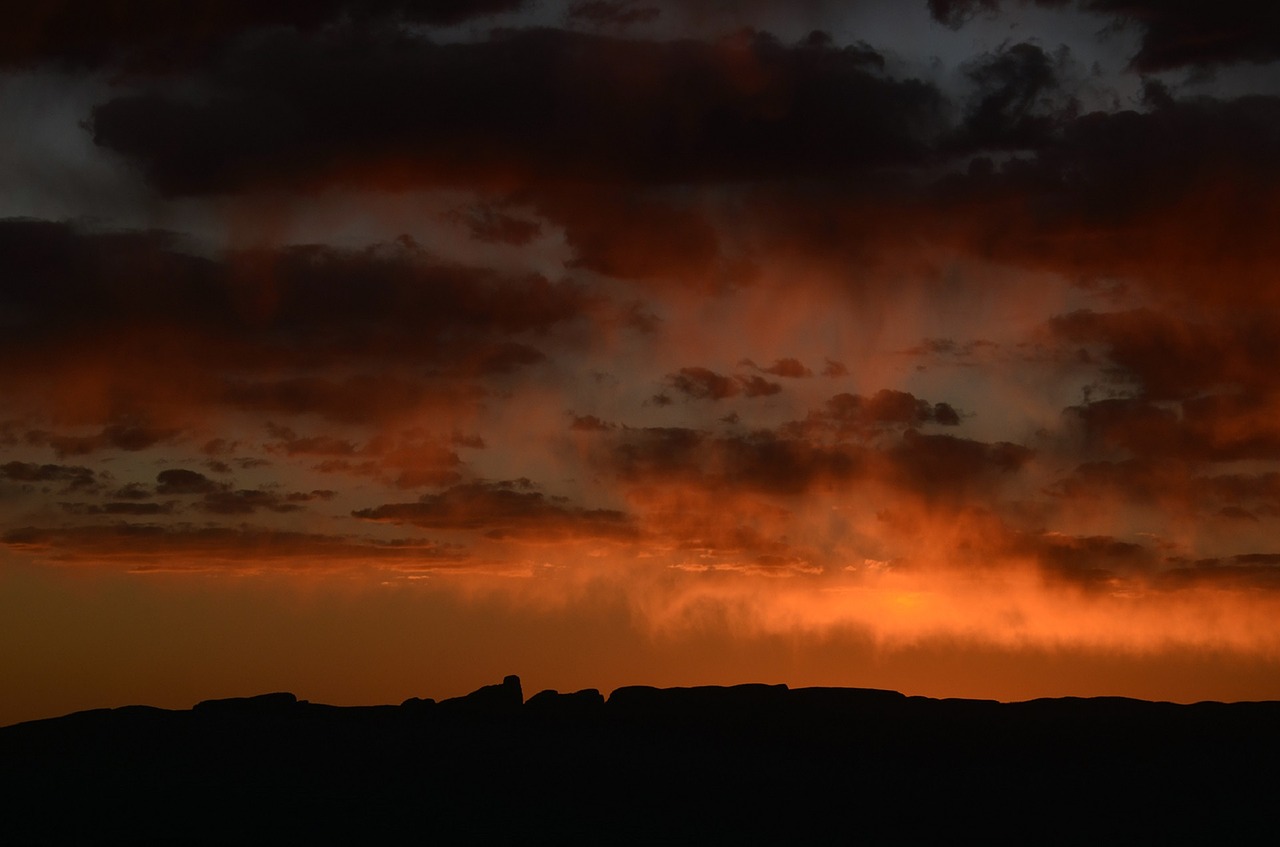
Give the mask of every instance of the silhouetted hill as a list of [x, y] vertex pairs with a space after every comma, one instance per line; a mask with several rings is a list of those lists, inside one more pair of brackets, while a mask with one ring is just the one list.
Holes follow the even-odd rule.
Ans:
[[567, 694], [545, 691], [524, 700], [517, 677], [444, 702], [414, 698], [398, 706], [335, 707], [301, 701], [286, 693], [204, 702], [185, 712], [138, 706], [87, 712], [0, 728], [0, 844], [209, 844], [494, 843], [697, 844], [766, 843], [983, 843], [1062, 844], [1275, 843], [1280, 779], [1280, 702], [1178, 705], [1113, 698], [1039, 700], [1015, 704], [908, 697], [889, 691], [756, 685], [662, 689], [628, 686], [605, 698], [593, 690]]

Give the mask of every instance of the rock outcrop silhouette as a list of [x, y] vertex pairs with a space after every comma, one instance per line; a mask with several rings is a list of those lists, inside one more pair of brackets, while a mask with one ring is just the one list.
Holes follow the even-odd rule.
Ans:
[[1275, 798], [1280, 787], [1280, 702], [1180, 705], [1115, 698], [1037, 700], [1023, 703], [907, 697], [891, 691], [758, 685], [681, 688], [626, 687], [611, 693], [541, 691], [524, 702], [518, 677], [442, 702], [412, 697], [399, 706], [333, 707], [278, 694], [202, 702], [189, 711], [136, 706], [87, 712], [0, 728], [0, 844], [198, 844], [503, 843], [539, 841], [624, 844], [821, 843], [1273, 843]]
[[513, 714], [519, 710], [524, 703], [521, 683], [518, 676], [508, 674], [501, 684], [484, 686], [466, 695], [441, 701], [438, 705], [444, 710], [458, 712], [498, 714]]

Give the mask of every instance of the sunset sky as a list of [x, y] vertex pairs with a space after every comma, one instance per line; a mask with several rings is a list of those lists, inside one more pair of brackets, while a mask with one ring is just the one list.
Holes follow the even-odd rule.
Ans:
[[183, 708], [200, 699], [287, 690], [316, 701], [351, 704], [458, 695], [513, 672], [534, 690], [754, 682], [894, 688], [909, 694], [998, 698], [1114, 694], [1178, 701], [1280, 699], [1280, 11], [1244, 0], [750, 0], [221, 0], [44, 1], [7, 7], [0, 37], [0, 695], [0, 724], [127, 702]]

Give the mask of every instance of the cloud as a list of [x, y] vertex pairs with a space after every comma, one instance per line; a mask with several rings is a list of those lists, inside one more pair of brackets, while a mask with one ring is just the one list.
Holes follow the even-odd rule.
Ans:
[[1087, 449], [1121, 451], [1135, 457], [1225, 462], [1249, 459], [1280, 459], [1280, 396], [1231, 393], [1190, 398], [1178, 404], [1158, 404], [1139, 399], [1113, 398], [1070, 407], [1064, 411], [1064, 417], [1078, 427]]
[[60, 457], [116, 450], [135, 452], [165, 444], [201, 427], [211, 410], [256, 412], [275, 418], [314, 413], [336, 423], [378, 425], [429, 410], [458, 420], [473, 412], [488, 390], [549, 356], [543, 349], [572, 349], [587, 343], [616, 316], [602, 295], [570, 282], [441, 262], [407, 238], [358, 250], [323, 246], [273, 248], [196, 256], [174, 235], [157, 232], [99, 232], [64, 223], [0, 220], [0, 274], [8, 281], [0, 297], [7, 324], [0, 340], [0, 390], [15, 403], [38, 403], [46, 421], [82, 429], [30, 429], [27, 444], [51, 446]]
[[301, 533], [263, 527], [200, 527], [121, 522], [70, 527], [17, 527], [0, 534], [0, 543], [18, 551], [40, 555], [54, 561], [93, 563], [111, 565], [138, 572], [171, 570], [196, 571], [211, 568], [223, 571], [267, 572], [284, 569], [303, 573], [341, 567], [383, 567], [407, 570], [460, 567], [467, 559], [465, 550], [420, 539], [372, 541], [354, 536]]
[[1208, 466], [1198, 456], [1144, 457], [1115, 461], [1093, 461], [1084, 463], [1046, 489], [1048, 493], [1072, 506], [1095, 506], [1102, 509], [1123, 508], [1127, 505], [1156, 510], [1176, 526], [1204, 526], [1217, 517], [1259, 523], [1280, 517], [1280, 475], [1273, 471], [1257, 473], [1207, 473]]
[[421, 528], [483, 531], [487, 538], [549, 541], [582, 538], [626, 538], [634, 536], [635, 530], [626, 514], [617, 510], [576, 508], [532, 489], [527, 479], [503, 483], [471, 483], [454, 486], [439, 494], [424, 495], [418, 502], [389, 504], [354, 511], [352, 515], [363, 520], [413, 525]]
[[172, 495], [197, 494], [206, 494], [224, 491], [226, 486], [209, 479], [199, 472], [176, 468], [162, 471], [157, 475], [157, 482], [156, 493], [161, 496]]
[[540, 213], [564, 228], [566, 242], [576, 253], [569, 266], [627, 280], [656, 280], [675, 278], [709, 290], [733, 286], [734, 267], [725, 264], [718, 233], [709, 215], [685, 190], [674, 193], [647, 189], [637, 185], [599, 185], [595, 179], [587, 188], [580, 185], [540, 185], [522, 194]]
[[794, 358], [789, 357], [776, 360], [773, 365], [763, 368], [750, 359], [743, 359], [738, 365], [757, 370], [761, 372], [784, 378], [795, 379], [813, 377], [813, 372], [801, 362]]
[[1280, 328], [1269, 314], [1259, 314], [1253, 310], [1220, 316], [1212, 323], [1145, 308], [1121, 312], [1101, 313], [1085, 310], [1056, 317], [1050, 323], [1051, 332], [1068, 343], [1100, 345], [1102, 354], [1114, 364], [1113, 376], [1132, 385], [1142, 397], [1155, 401], [1181, 400], [1229, 386], [1253, 392], [1271, 386], [1276, 367], [1280, 367]]
[[949, 403], [931, 403], [910, 393], [888, 389], [882, 389], [870, 398], [845, 392], [829, 398], [822, 409], [810, 412], [804, 420], [793, 422], [785, 426], [783, 431], [793, 436], [813, 438], [826, 436], [838, 439], [856, 438], [863, 439], [871, 438], [885, 428], [902, 427], [914, 427], [930, 423], [951, 426], [960, 424], [959, 414]]
[[1156, 573], [1162, 564], [1161, 557], [1158, 552], [1140, 544], [1107, 536], [1068, 536], [1052, 532], [1026, 538], [1026, 550], [1034, 555], [1043, 571], [1051, 578], [1065, 580], [1075, 585], [1098, 591], [1114, 590], [1125, 583], [1135, 580], [1141, 581]]
[[176, 506], [173, 502], [162, 503], [148, 502], [110, 502], [103, 504], [92, 504], [80, 502], [59, 504], [62, 509], [71, 515], [106, 515], [126, 517], [147, 517], [171, 514]]
[[1172, 589], [1191, 589], [1198, 588], [1229, 589], [1248, 592], [1272, 592], [1280, 590], [1280, 554], [1270, 553], [1237, 554], [1227, 558], [1209, 558], [1168, 569], [1161, 574], [1159, 584]]
[[[1280, 513], [1280, 338], [1275, 221], [1280, 218], [1280, 97], [1221, 93], [1265, 85], [1238, 67], [1211, 81], [1204, 68], [1266, 54], [1266, 33], [1222, 33], [1226, 16], [1198, 4], [1079, 1], [1060, 14], [980, 21], [960, 36], [932, 27], [941, 59], [930, 65], [907, 25], [876, 47], [837, 44], [880, 13], [871, 6], [738, 4], [732, 12], [629, 3], [546, 3], [502, 22], [556, 21], [570, 29], [489, 29], [477, 16], [519, 3], [318, 3], [291, 11], [270, 0], [210, 7], [204, 18], [115, 3], [78, 34], [57, 4], [34, 38], [28, 11], [0, 39], [0, 63], [83, 88], [86, 156], [116, 164], [148, 199], [128, 215], [190, 231], [115, 229], [121, 222], [0, 221], [0, 463], [7, 553], [37, 562], [96, 562], [126, 568], [450, 570], [539, 573], [511, 592], [513, 602], [556, 604], [617, 590], [642, 626], [677, 619], [770, 634], [852, 632], [899, 646], [935, 637], [1000, 645], [1152, 650], [1193, 643], [1276, 655], [1273, 535]], [[1199, 75], [1112, 73], [1118, 38], [1089, 45], [1087, 33], [1128, 15], [1137, 69], [1187, 67]], [[927, 11], [951, 27], [999, 10], [996, 0], [932, 2]], [[752, 29], [707, 36], [727, 20], [777, 24], [788, 41]], [[808, 14], [839, 35], [791, 40]], [[1085, 12], [1067, 32], [1037, 29]], [[58, 172], [57, 186], [76, 196], [75, 174]], [[1202, 24], [1200, 46], [1174, 30]]]
[[1079, 108], [1060, 94], [1059, 64], [1065, 60], [1065, 55], [1053, 59], [1038, 45], [1024, 42], [1000, 47], [999, 51], [969, 61], [963, 71], [975, 88], [958, 131], [957, 143], [960, 147], [995, 149], [1023, 149], [1036, 148], [1046, 144], [1063, 119]]
[[583, 316], [592, 309], [596, 300], [581, 288], [533, 274], [510, 276], [488, 269], [454, 265], [438, 260], [408, 238], [355, 250], [319, 245], [236, 251], [213, 259], [187, 252], [177, 236], [162, 232], [91, 232], [70, 224], [12, 219], [0, 221], [0, 268], [9, 280], [0, 302], [21, 317], [7, 336], [7, 346], [62, 341], [72, 332], [140, 329], [152, 322], [180, 326], [194, 343], [210, 336], [231, 341], [246, 335], [249, 342], [302, 345], [317, 354], [330, 345], [342, 345], [352, 355], [401, 349], [413, 354], [450, 351], [440, 334], [462, 331], [504, 337], [540, 330]]
[[649, 23], [660, 17], [662, 10], [653, 6], [648, 6], [629, 0], [620, 0], [616, 3], [609, 0], [576, 0], [569, 6], [568, 15], [570, 21], [600, 27], [609, 27], [621, 29], [637, 24]]
[[218, 515], [250, 515], [262, 510], [278, 513], [296, 512], [303, 508], [300, 504], [284, 495], [269, 491], [240, 489], [242, 490], [222, 490], [206, 493], [199, 507], [204, 511]]
[[1190, 65], [1218, 65], [1246, 62], [1264, 63], [1280, 59], [1280, 24], [1267, 6], [1254, 0], [1226, 0], [1222, 2], [1185, 2], [1171, 3], [1154, 0], [1090, 0], [1084, 5], [1091, 10], [1116, 15], [1138, 23], [1144, 30], [1140, 49], [1131, 62], [1138, 72], [1149, 73]]
[[325, 436], [300, 437], [289, 428], [268, 424], [272, 436], [282, 440], [265, 445], [268, 452], [282, 452], [292, 457], [301, 456], [327, 457], [312, 469], [325, 473], [356, 475], [377, 477], [399, 489], [452, 485], [461, 481], [464, 463], [452, 445], [469, 449], [485, 449], [483, 440], [453, 435], [447, 446], [439, 439], [419, 433], [381, 434], [358, 446], [354, 442]]
[[81, 456], [112, 449], [128, 452], [136, 452], [147, 449], [159, 443], [173, 439], [179, 432], [173, 429], [165, 429], [139, 424], [113, 424], [103, 428], [99, 433], [88, 436], [77, 436], [61, 435], [45, 431], [33, 430], [24, 436], [28, 444], [50, 446], [60, 458], [68, 456]]
[[[384, 373], [355, 375], [343, 380], [317, 376], [296, 377], [277, 380], [227, 381], [217, 398], [221, 404], [250, 411], [289, 415], [314, 414], [338, 423], [366, 423], [406, 417], [416, 410], [436, 406], [467, 406], [477, 402], [482, 391], [441, 380], [428, 380]], [[469, 376], [507, 372], [520, 366], [540, 360], [541, 355], [518, 346], [514, 350], [483, 348], [466, 351], [479, 360], [474, 367], [465, 362], [449, 363], [450, 369]], [[331, 439], [284, 439], [279, 446], [290, 455], [305, 453], [339, 455], [345, 452], [350, 442]]]
[[[136, 501], [149, 499], [153, 494], [149, 487], [140, 483], [129, 483], [109, 493], [110, 498], [121, 500], [129, 500]], [[228, 467], [227, 472], [231, 472]]]
[[882, 57], [863, 48], [781, 44], [770, 36], [751, 34], [714, 44], [691, 41], [660, 43], [554, 30], [518, 30], [475, 42], [439, 45], [403, 34], [338, 31], [307, 39], [281, 33], [224, 56], [209, 67], [206, 82], [215, 96], [193, 101], [158, 92], [120, 96], [95, 108], [92, 123], [96, 142], [140, 164], [156, 187], [169, 194], [218, 192], [266, 183], [282, 185], [368, 173], [396, 161], [397, 178], [425, 185], [490, 185], [560, 180], [663, 184], [859, 172], [873, 166], [917, 160], [940, 125], [941, 98], [935, 88], [918, 81], [895, 81], [881, 76]]
[[890, 450], [894, 463], [893, 473], [908, 482], [914, 490], [934, 494], [950, 494], [970, 487], [973, 483], [989, 480], [1018, 471], [1032, 458], [1034, 452], [1026, 447], [1008, 442], [988, 443], [941, 434], [921, 434], [914, 430], [906, 430], [900, 443]]
[[570, 427], [571, 430], [581, 432], [605, 432], [616, 428], [616, 425], [605, 422], [595, 415], [589, 415], [581, 416], [573, 415]]
[[466, 226], [472, 238], [485, 243], [524, 246], [542, 234], [542, 226], [537, 222], [510, 215], [490, 206], [471, 207], [467, 212], [455, 211], [445, 217], [450, 220]]
[[51, 62], [74, 68], [91, 68], [119, 63], [134, 71], [160, 72], [189, 66], [209, 57], [244, 33], [283, 27], [312, 32], [344, 22], [349, 25], [390, 17], [402, 23], [450, 26], [475, 17], [513, 11], [524, 5], [524, 0], [334, 0], [313, 0], [302, 4], [285, 0], [194, 0], [181, 10], [171, 5], [140, 0], [125, 0], [95, 11], [91, 25], [86, 25], [87, 9], [74, 0], [50, 0], [38, 7], [18, 4], [6, 9], [8, 24], [0, 42], [0, 66], [19, 67]]
[[95, 487], [97, 483], [97, 475], [92, 469], [81, 466], [71, 466], [51, 464], [39, 464], [16, 461], [10, 461], [0, 466], [0, 478], [22, 483], [32, 483], [53, 482], [64, 483], [67, 491]]
[[1280, 202], [1280, 170], [1276, 163], [1280, 100], [1267, 95], [1228, 99], [1172, 99], [1142, 111], [1092, 112], [1068, 122], [1032, 155], [1005, 159], [998, 167], [991, 161], [975, 160], [967, 173], [946, 177], [935, 185], [938, 219], [925, 209], [913, 210], [931, 236], [983, 259], [1054, 271], [1079, 280], [1127, 280], [1155, 293], [1193, 296], [1215, 304], [1237, 303], [1267, 287], [1262, 284], [1276, 258], [1276, 248], [1264, 231]]
[[780, 384], [767, 381], [757, 375], [727, 377], [702, 367], [685, 367], [667, 377], [668, 383], [672, 389], [692, 399], [723, 400], [741, 395], [750, 398], [775, 395], [782, 391]]
[[[1152, 73], [1191, 65], [1210, 66], [1243, 62], [1266, 63], [1280, 58], [1280, 26], [1266, 4], [1253, 0], [1243, 0], [1163, 2], [1159, 0], [1077, 0], [1076, 6], [1085, 11], [1113, 17], [1118, 25], [1136, 26], [1142, 29], [1140, 48], [1131, 60], [1133, 69], [1142, 73]], [[931, 13], [936, 20], [957, 29], [979, 13], [991, 14], [1010, 4], [1005, 0], [928, 0]], [[1033, 0], [1038, 6], [1061, 7], [1070, 5], [1071, 0]], [[1020, 0], [1022, 6], [1031, 0]]]
[[885, 485], [914, 496], [955, 496], [972, 488], [997, 482], [1001, 476], [1018, 471], [1032, 456], [1030, 449], [1007, 442], [992, 444], [950, 436], [921, 434], [910, 428], [899, 439], [885, 441], [877, 448], [848, 443], [822, 444], [814, 427], [785, 425], [777, 431], [760, 430], [738, 435], [718, 436], [687, 428], [623, 429], [596, 450], [595, 463], [629, 485], [696, 484], [713, 491], [750, 490], [784, 496], [828, 490], [844, 490], [859, 484]]
[[993, 12], [998, 10], [1001, 0], [928, 0], [928, 5], [932, 16], [941, 23], [953, 28], [958, 28], [980, 11]]
[[[210, 514], [226, 516], [255, 514], [260, 510], [278, 513], [302, 511], [304, 503], [329, 499], [333, 496], [333, 491], [319, 490], [308, 492], [282, 492], [264, 489], [235, 489], [231, 484], [212, 480], [198, 472], [187, 469], [175, 468], [162, 471], [157, 475], [156, 496], [201, 495], [194, 507]], [[91, 510], [87, 513], [147, 514], [160, 512], [137, 511], [131, 512], [116, 505], [108, 504], [99, 510]], [[171, 508], [164, 508], [166, 514]]]
[[[278, 440], [266, 445], [269, 452], [281, 452], [291, 457], [299, 455], [312, 456], [351, 456], [356, 454], [359, 448], [353, 441], [325, 435], [306, 437], [299, 436], [293, 429], [268, 422], [267, 429], [271, 437]], [[304, 408], [315, 408], [305, 404]]]
[[[569, 266], [622, 279], [676, 281], [720, 291], [748, 284], [780, 253], [866, 265], [909, 259], [918, 241], [981, 259], [1061, 272], [1073, 278], [1131, 278], [1162, 289], [1194, 290], [1209, 279], [1230, 278], [1208, 296], [1237, 296], [1262, 289], [1276, 252], [1263, 224], [1280, 206], [1280, 171], [1275, 164], [1280, 108], [1275, 97], [1152, 99], [1140, 109], [1082, 114], [1072, 100], [1065, 57], [1028, 42], [1009, 46], [966, 65], [974, 93], [953, 109], [929, 86], [886, 77], [872, 57], [850, 48], [781, 45], [761, 35], [739, 42], [649, 42], [537, 29], [462, 46], [395, 41], [392, 50], [357, 49], [321, 39], [282, 45], [286, 55], [299, 51], [301, 99], [274, 77], [249, 90], [254, 56], [240, 57], [248, 66], [209, 70], [230, 80], [224, 107], [148, 95], [117, 99], [98, 107], [98, 140], [141, 162], [171, 192], [246, 190], [271, 185], [306, 189], [338, 179], [360, 186], [456, 186], [477, 190], [498, 205], [478, 205], [477, 231], [499, 237], [503, 201], [536, 212], [546, 230], [560, 229], [574, 254]], [[351, 64], [350, 80], [368, 79], [373, 100], [328, 103], [324, 95], [348, 89], [320, 83], [345, 62]], [[396, 98], [392, 94], [429, 70], [433, 79], [462, 78], [482, 96], [449, 98], [426, 82]], [[607, 80], [620, 92], [636, 89], [630, 112], [596, 102]], [[433, 120], [431, 133], [405, 125], [404, 101], [424, 97], [423, 120]], [[633, 79], [618, 64], [631, 53], [655, 74]], [[948, 166], [925, 175], [910, 168], [939, 159]], [[344, 107], [373, 118], [343, 122]], [[153, 144], [147, 140], [171, 120], [177, 124]], [[261, 139], [222, 137], [261, 129]], [[590, 116], [591, 127], [572, 125], [572, 115]], [[973, 159], [985, 149], [1018, 153]], [[873, 115], [844, 114], [876, 103]], [[173, 134], [193, 136], [188, 144], [169, 143]], [[594, 66], [571, 74], [563, 62]], [[341, 61], [323, 63], [320, 56], [331, 49]], [[877, 154], [881, 130], [894, 135]], [[287, 120], [279, 135], [266, 131]]]

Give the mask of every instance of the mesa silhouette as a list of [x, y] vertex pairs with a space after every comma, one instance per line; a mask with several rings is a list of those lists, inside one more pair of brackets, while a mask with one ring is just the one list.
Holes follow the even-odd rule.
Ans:
[[307, 702], [285, 693], [203, 702], [186, 711], [137, 706], [84, 712], [0, 728], [0, 789], [8, 810], [0, 820], [0, 843], [13, 844], [599, 843], [608, 844], [858, 843], [1273, 843], [1280, 756], [1280, 702], [1159, 704], [1122, 698], [1045, 699], [1019, 703], [908, 697], [893, 691], [760, 685], [682, 688], [624, 687], [605, 698], [596, 690], [539, 693], [525, 700], [517, 676], [443, 702], [413, 698], [398, 706], [338, 707]]

